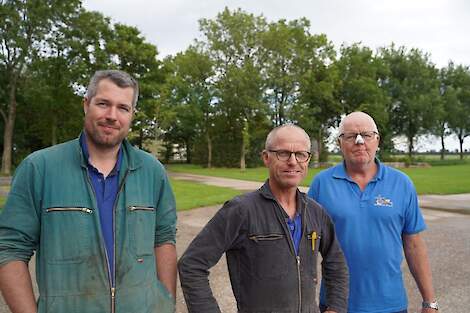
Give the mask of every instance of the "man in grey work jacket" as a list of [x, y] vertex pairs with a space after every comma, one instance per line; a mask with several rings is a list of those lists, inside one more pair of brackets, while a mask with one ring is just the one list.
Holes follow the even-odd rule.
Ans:
[[[175, 228], [176, 218], [174, 197], [163, 167], [154, 157], [131, 146], [126, 139], [132, 120], [138, 95], [138, 84], [132, 77], [121, 71], [108, 70], [96, 72], [90, 82], [83, 104], [85, 115], [83, 132], [77, 139], [33, 153], [22, 162], [16, 171], [5, 207], [0, 217], [0, 289], [12, 312], [110, 313], [149, 312], [174, 312], [176, 276]], [[39, 296], [36, 304], [27, 262], [36, 251], [36, 272]]]
[[231, 283], [239, 312], [248, 313], [260, 312], [307, 313], [315, 313], [319, 312], [316, 302], [317, 266], [317, 256], [319, 251], [323, 257], [322, 274], [326, 282], [327, 292], [327, 312], [345, 313], [347, 309], [348, 277], [346, 263], [336, 237], [333, 225], [329, 217], [317, 203], [298, 190], [298, 186], [306, 175], [310, 158], [310, 139], [302, 128], [289, 124], [278, 127], [271, 131], [266, 140], [265, 149], [262, 154], [263, 161], [269, 170], [269, 178], [259, 190], [234, 198], [223, 206], [192, 242], [178, 263], [181, 283], [189, 313], [204, 313], [221, 312], [212, 294], [208, 280], [208, 270], [217, 263], [224, 251], [226, 254]]

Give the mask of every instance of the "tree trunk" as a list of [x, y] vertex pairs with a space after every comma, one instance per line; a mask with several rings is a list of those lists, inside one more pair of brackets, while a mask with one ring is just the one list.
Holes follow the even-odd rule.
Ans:
[[408, 156], [411, 163], [412, 158], [412, 154], [414, 146], [413, 137], [413, 136], [409, 137], [408, 138], [408, 143], [409, 141], [408, 150]]
[[185, 144], [186, 146], [186, 162], [187, 164], [191, 164], [192, 160], [191, 148], [192, 148], [190, 143], [189, 142], [188, 140]]
[[441, 152], [440, 159], [443, 160], [444, 160], [445, 150], [444, 136], [443, 132], [440, 137], [441, 139]]
[[464, 159], [463, 158], [463, 145], [465, 137], [463, 135], [459, 134], [458, 139], [459, 139], [460, 151], [460, 160]]
[[9, 95], [8, 114], [6, 122], [5, 120], [4, 137], [3, 151], [2, 160], [2, 174], [6, 175], [10, 175], [11, 171], [12, 157], [12, 143], [13, 139], [14, 127], [16, 115], [16, 108], [17, 104], [16, 99], [16, 78], [13, 78], [9, 90]]
[[241, 150], [240, 161], [240, 168], [243, 172], [246, 168], [245, 157], [246, 152], [245, 141], [243, 137], [242, 138]]
[[211, 138], [209, 132], [210, 131], [206, 131], [206, 136], [208, 153], [207, 158], [207, 168], [211, 168], [212, 164], [212, 143]]

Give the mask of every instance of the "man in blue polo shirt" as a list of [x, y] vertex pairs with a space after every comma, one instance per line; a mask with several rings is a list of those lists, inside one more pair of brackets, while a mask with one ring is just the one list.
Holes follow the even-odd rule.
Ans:
[[[425, 245], [419, 233], [426, 228], [424, 221], [419, 208], [415, 189], [409, 178], [401, 172], [380, 163], [375, 157], [379, 142], [379, 136], [376, 124], [370, 116], [362, 112], [353, 112], [345, 117], [340, 124], [338, 142], [345, 161], [317, 175], [311, 185], [308, 194], [325, 208], [335, 223], [338, 238], [343, 249], [349, 267], [350, 277], [349, 313], [397, 313], [407, 312], [407, 298], [400, 267], [403, 257], [403, 249], [410, 271], [415, 279], [423, 299], [422, 313], [436, 313], [438, 308], [432, 285], [431, 272]], [[325, 304], [324, 292], [322, 287], [320, 304]]]

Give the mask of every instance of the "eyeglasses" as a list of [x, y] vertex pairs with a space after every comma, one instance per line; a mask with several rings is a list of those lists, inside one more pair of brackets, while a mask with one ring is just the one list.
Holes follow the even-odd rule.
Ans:
[[341, 136], [345, 142], [351, 143], [356, 141], [358, 135], [360, 135], [366, 142], [370, 142], [374, 140], [378, 134], [378, 132], [374, 131], [366, 131], [362, 132], [357, 132], [359, 133], [353, 132], [348, 132], [342, 133], [338, 136], [341, 138]]
[[278, 150], [269, 150], [267, 151], [275, 153], [278, 160], [283, 161], [288, 161], [291, 157], [292, 154], [295, 154], [295, 158], [298, 163], [302, 163], [306, 162], [310, 159], [311, 155], [311, 153], [307, 151], [298, 151]]

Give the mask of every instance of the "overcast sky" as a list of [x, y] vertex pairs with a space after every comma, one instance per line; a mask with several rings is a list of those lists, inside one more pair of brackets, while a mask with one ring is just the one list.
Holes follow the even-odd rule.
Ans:
[[[233, 9], [240, 8], [246, 12], [264, 16], [270, 21], [281, 19], [290, 20], [305, 17], [311, 21], [311, 34], [324, 33], [338, 47], [344, 43], [349, 44], [360, 42], [373, 49], [389, 45], [393, 42], [397, 45], [418, 48], [430, 54], [432, 62], [439, 67], [445, 67], [450, 59], [458, 64], [470, 65], [470, 1], [464, 0], [254, 0], [167, 0], [83, 0], [84, 7], [89, 10], [96, 10], [111, 18], [113, 22], [118, 22], [137, 27], [148, 40], [157, 46], [159, 53], [159, 58], [185, 50], [194, 39], [200, 36], [198, 20], [202, 18], [213, 18], [226, 7]], [[454, 140], [451, 144], [453, 149], [457, 147]], [[469, 142], [464, 147], [470, 147]]]

